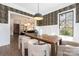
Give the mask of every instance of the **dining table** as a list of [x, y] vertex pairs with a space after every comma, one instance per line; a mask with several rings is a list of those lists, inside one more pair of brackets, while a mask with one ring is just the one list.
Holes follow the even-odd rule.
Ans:
[[57, 56], [58, 48], [59, 39], [58, 36], [54, 35], [43, 34], [41, 35], [36, 35], [32, 33], [25, 33], [25, 35], [35, 39], [39, 41], [39, 42], [42, 41], [51, 45], [51, 51], [50, 56]]

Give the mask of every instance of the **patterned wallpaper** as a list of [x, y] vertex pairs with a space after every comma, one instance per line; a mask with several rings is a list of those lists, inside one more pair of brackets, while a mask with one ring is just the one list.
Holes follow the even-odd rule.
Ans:
[[[42, 20], [37, 21], [37, 25], [39, 26], [52, 25], [56, 25], [57, 23], [57, 14], [63, 11], [69, 10], [73, 8], [76, 8], [76, 4], [72, 4], [72, 5], [66, 7], [58, 10], [50, 13], [43, 16], [45, 18]], [[79, 21], [78, 19], [77, 22]], [[77, 8], [79, 9], [79, 7]], [[79, 5], [78, 4], [78, 6], [79, 6]], [[79, 11], [79, 10], [78, 10], [78, 11]]]
[[76, 22], [79, 23], [79, 3], [77, 3], [76, 6]]
[[0, 5], [0, 23], [8, 23], [8, 8], [6, 6]]
[[15, 12], [19, 13], [24, 15], [33, 16], [33, 15], [19, 10], [13, 8], [0, 4], [0, 23], [8, 23], [8, 12], [9, 10]]
[[[39, 26], [52, 25], [56, 25], [57, 23], [57, 14], [60, 12], [68, 10], [74, 8], [76, 8], [76, 12], [77, 10], [76, 15], [76, 20], [77, 18], [76, 22], [79, 22], [79, 12], [78, 14], [79, 10], [79, 3], [75, 3], [77, 4], [73, 4], [64, 8], [58, 10], [50, 13], [43, 16], [45, 18], [43, 20], [37, 21], [37, 25]], [[8, 23], [8, 10], [19, 13], [24, 15], [33, 16], [33, 15], [22, 11], [18, 10], [14, 8], [13, 8], [0, 4], [0, 23]]]

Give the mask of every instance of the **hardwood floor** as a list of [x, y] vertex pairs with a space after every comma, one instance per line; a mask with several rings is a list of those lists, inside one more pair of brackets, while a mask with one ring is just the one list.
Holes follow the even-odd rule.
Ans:
[[12, 36], [10, 41], [10, 45], [1, 46], [0, 49], [0, 56], [21, 56], [21, 50], [18, 49], [18, 35], [13, 35], [15, 36]]
[[[19, 51], [18, 46], [18, 35], [13, 35], [15, 36], [12, 36], [10, 41], [10, 45], [1, 46], [0, 49], [0, 56], [21, 56], [21, 48]], [[26, 48], [25, 50], [25, 54], [27, 57], [28, 54]], [[63, 54], [66, 56], [69, 56], [67, 55]], [[59, 49], [59, 51], [60, 51], [60, 50]], [[59, 54], [59, 56], [60, 56], [60, 55]]]

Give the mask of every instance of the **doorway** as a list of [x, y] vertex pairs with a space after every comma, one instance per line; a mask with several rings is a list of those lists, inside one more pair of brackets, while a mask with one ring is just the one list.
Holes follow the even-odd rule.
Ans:
[[10, 23], [10, 35], [13, 35], [14, 29], [14, 24], [19, 24], [19, 31], [18, 29], [19, 33], [27, 29], [28, 30], [33, 30], [34, 29], [36, 22], [35, 24], [36, 21], [32, 19], [34, 18], [26, 15], [23, 15], [15, 12], [9, 11], [9, 15]]

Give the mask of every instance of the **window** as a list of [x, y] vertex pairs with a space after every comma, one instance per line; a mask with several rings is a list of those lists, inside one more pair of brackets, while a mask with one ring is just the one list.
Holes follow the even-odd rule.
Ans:
[[73, 27], [74, 23], [74, 11], [72, 11], [74, 10], [70, 11], [59, 14], [59, 29], [60, 35], [73, 36], [73, 29], [74, 25]]

